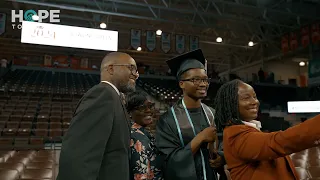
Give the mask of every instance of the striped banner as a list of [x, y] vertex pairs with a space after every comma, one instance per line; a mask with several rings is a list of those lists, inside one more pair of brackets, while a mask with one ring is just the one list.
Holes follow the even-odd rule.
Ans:
[[189, 46], [190, 44], [189, 50], [191, 51], [195, 51], [193, 50], [199, 49], [199, 37], [195, 36], [189, 36]]
[[176, 48], [175, 48], [178, 53], [181, 54], [185, 52], [185, 36], [183, 35], [176, 35], [175, 40], [176, 44]]
[[171, 49], [171, 35], [172, 34], [168, 33], [163, 32], [161, 38], [161, 49], [166, 53], [168, 53]]
[[156, 33], [153, 31], [147, 31], [146, 38], [146, 46], [149, 51], [153, 51], [156, 47]]
[[6, 24], [6, 14], [4, 13], [0, 13], [0, 35], [1, 35], [5, 32]]
[[131, 44], [132, 48], [137, 49], [139, 47], [141, 47], [141, 30], [131, 29]]

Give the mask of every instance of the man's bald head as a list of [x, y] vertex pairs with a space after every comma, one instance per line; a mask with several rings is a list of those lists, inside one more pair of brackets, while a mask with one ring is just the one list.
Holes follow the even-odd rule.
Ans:
[[110, 53], [103, 58], [101, 65], [101, 72], [102, 72], [104, 68], [108, 67], [109, 65], [116, 64], [120, 64], [125, 63], [123, 62], [129, 60], [127, 59], [132, 59], [132, 58], [129, 54], [121, 52], [113, 52], [111, 53]]
[[126, 93], [124, 92], [134, 91], [135, 87], [135, 80], [140, 76], [137, 72], [137, 66], [135, 60], [129, 55], [125, 53], [119, 52], [114, 52], [107, 55], [106, 55], [102, 61], [101, 66], [101, 81], [106, 81], [110, 82], [118, 88], [120, 92]]

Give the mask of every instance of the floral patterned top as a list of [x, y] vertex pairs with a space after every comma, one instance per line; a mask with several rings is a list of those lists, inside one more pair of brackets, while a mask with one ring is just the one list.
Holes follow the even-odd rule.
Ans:
[[155, 138], [143, 127], [135, 123], [132, 123], [131, 132], [131, 146], [130, 144], [132, 154], [130, 167], [133, 173], [134, 180], [163, 180], [160, 169], [161, 163], [160, 156], [157, 156], [157, 152], [155, 144]]

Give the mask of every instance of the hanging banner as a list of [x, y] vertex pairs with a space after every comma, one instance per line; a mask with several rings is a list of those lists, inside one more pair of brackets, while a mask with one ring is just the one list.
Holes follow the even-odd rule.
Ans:
[[309, 46], [310, 42], [310, 31], [309, 26], [306, 26], [302, 28], [301, 31], [301, 43], [303, 47], [305, 47]]
[[80, 67], [86, 69], [88, 68], [88, 58], [82, 58], [80, 62]]
[[195, 51], [193, 50], [199, 49], [199, 37], [195, 36], [189, 36], [189, 42], [190, 48], [189, 46], [190, 51]]
[[297, 33], [295, 32], [291, 32], [290, 35], [290, 49], [293, 51], [297, 49], [298, 48], [298, 44]]
[[308, 85], [320, 85], [320, 59], [316, 59], [318, 60], [311, 60], [309, 61], [308, 70]]
[[104, 30], [87, 28], [54, 24], [47, 23], [43, 23], [28, 21], [22, 21], [21, 42], [30, 44], [47, 45], [52, 46], [67, 47], [87, 49], [97, 50], [112, 51], [118, 51], [118, 32], [116, 31]]
[[70, 66], [69, 57], [65, 55], [57, 55], [59, 56], [55, 56], [52, 58], [54, 63], [52, 64], [56, 67], [63, 68], [68, 68]]
[[281, 48], [283, 53], [287, 53], [289, 49], [288, 35], [284, 35], [282, 38], [281, 43]]
[[139, 47], [141, 47], [141, 30], [139, 30], [131, 29], [131, 44], [132, 48], [137, 49]]
[[161, 49], [166, 53], [168, 53], [170, 51], [171, 47], [171, 34], [163, 32], [161, 38]]
[[0, 35], [1, 35], [5, 32], [6, 24], [6, 14], [4, 13], [0, 13]]
[[319, 22], [312, 24], [311, 27], [311, 35], [312, 43], [316, 44], [316, 43], [320, 42], [320, 35]]
[[80, 59], [79, 59], [75, 57], [70, 57], [70, 65], [72, 69], [79, 69], [80, 67]]
[[147, 31], [146, 38], [146, 46], [149, 51], [153, 51], [156, 47], [156, 33], [153, 31]]
[[52, 56], [48, 55], [45, 55], [44, 58], [44, 66], [48, 66], [48, 67], [52, 66]]
[[185, 52], [185, 36], [183, 35], [176, 35], [175, 40], [176, 44], [176, 48], [175, 48], [178, 53], [181, 54], [184, 52]]
[[29, 62], [29, 57], [23, 56], [14, 56], [13, 63], [14, 65], [27, 66]]

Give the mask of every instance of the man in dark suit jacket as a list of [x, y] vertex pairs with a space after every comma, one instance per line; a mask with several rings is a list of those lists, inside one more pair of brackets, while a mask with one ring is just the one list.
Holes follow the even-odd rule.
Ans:
[[103, 60], [101, 64], [101, 83], [90, 89], [82, 98], [78, 104], [69, 128], [63, 140], [59, 166], [59, 172], [57, 180], [129, 180], [130, 136], [130, 120], [121, 101], [120, 93], [126, 93], [135, 90], [135, 81], [138, 77], [137, 67], [134, 59], [130, 55], [123, 53], [115, 52], [107, 55]]

